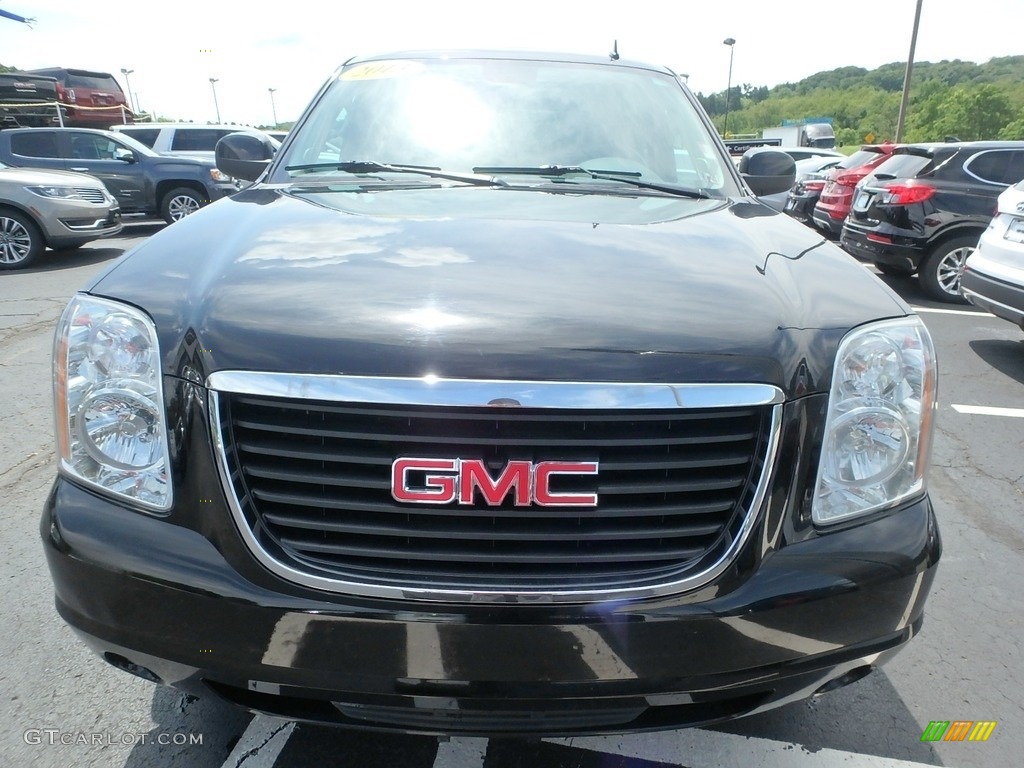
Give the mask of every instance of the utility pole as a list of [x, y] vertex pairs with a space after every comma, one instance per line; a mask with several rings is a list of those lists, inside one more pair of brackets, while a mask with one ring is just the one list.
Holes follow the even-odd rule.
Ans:
[[916, 43], [923, 0], [917, 0], [909, 53], [906, 67], [895, 138], [896, 143], [902, 142], [910, 88]]

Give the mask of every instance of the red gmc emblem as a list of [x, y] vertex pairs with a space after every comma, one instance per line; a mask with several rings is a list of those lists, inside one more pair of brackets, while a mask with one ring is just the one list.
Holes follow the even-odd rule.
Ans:
[[445, 504], [456, 502], [461, 505], [474, 505], [478, 491], [486, 505], [498, 507], [512, 492], [515, 506], [560, 506], [593, 507], [597, 505], [597, 493], [557, 492], [551, 489], [552, 479], [559, 476], [576, 475], [597, 475], [598, 462], [547, 461], [535, 463], [528, 461], [510, 461], [495, 479], [482, 460], [408, 458], [402, 457], [392, 463], [391, 492], [395, 501], [425, 504]]

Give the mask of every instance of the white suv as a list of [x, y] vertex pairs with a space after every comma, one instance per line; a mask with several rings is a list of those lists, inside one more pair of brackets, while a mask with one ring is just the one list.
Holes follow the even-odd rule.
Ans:
[[[189, 123], [140, 123], [111, 126], [111, 130], [126, 134], [162, 155], [181, 155], [210, 160], [214, 159], [214, 149], [217, 141], [227, 135], [239, 132], [253, 133], [266, 136], [263, 132], [246, 126], [228, 125], [209, 125]], [[278, 147], [279, 142], [273, 140]]]

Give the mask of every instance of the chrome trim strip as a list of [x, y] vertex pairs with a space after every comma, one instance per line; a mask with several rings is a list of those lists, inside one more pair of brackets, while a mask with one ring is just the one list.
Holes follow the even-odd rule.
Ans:
[[675, 408], [699, 409], [773, 405], [784, 402], [783, 390], [771, 385], [751, 383], [687, 384], [483, 380], [447, 379], [430, 376], [409, 378], [229, 371], [211, 373], [206, 380], [206, 388], [219, 392], [293, 399], [395, 405], [440, 406], [483, 406], [490, 405], [569, 409], [642, 409]]
[[[232, 375], [214, 374], [208, 378], [209, 394], [209, 423], [221, 486], [241, 537], [258, 561], [274, 574], [293, 583], [328, 592], [389, 599], [466, 603], [538, 604], [596, 602], [612, 599], [647, 599], [661, 597], [699, 588], [715, 579], [729, 567], [749, 538], [755, 524], [759, 520], [776, 463], [781, 431], [783, 393], [775, 387], [763, 385], [721, 385], [734, 397], [744, 391], [765, 394], [772, 391], [772, 414], [762, 473], [738, 532], [729, 546], [716, 561], [704, 570], [677, 581], [639, 588], [562, 590], [538, 590], [512, 585], [506, 590], [479, 590], [414, 588], [354, 582], [311, 575], [279, 561], [262, 546], [249, 526], [232, 484], [220, 422], [220, 404], [217, 388], [227, 391], [240, 380]], [[710, 396], [711, 385], [621, 385], [656, 391], [710, 390], [704, 394], [709, 402], [717, 399]], [[550, 382], [478, 382], [467, 382], [478, 385], [503, 384], [545, 388]], [[574, 384], [564, 386], [605, 391], [606, 384]], [[380, 383], [417, 382], [421, 380], [389, 379], [365, 379]], [[261, 380], [277, 378], [277, 374], [244, 374]], [[763, 405], [768, 403], [737, 402], [733, 399], [731, 405]], [[323, 389], [317, 389], [316, 399], [320, 399]], [[244, 390], [243, 394], [266, 394]], [[326, 379], [360, 377], [316, 377]], [[645, 406], [656, 409], [662, 405]], [[577, 407], [596, 407], [590, 404]], [[561, 392], [561, 385], [554, 390]]]

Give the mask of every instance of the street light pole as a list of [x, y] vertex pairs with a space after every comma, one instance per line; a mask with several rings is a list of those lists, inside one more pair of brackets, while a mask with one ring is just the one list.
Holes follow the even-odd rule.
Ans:
[[124, 76], [125, 78], [129, 101], [129, 105], [133, 112], [137, 114], [138, 111], [135, 105], [130, 84], [129, 75], [135, 71], [133, 69], [121, 68], [120, 71]]
[[268, 88], [272, 109], [273, 118], [274, 122], [274, 128], [277, 128], [278, 122], [276, 112], [276, 108], [274, 100], [274, 94], [277, 89], [273, 88]]
[[726, 103], [724, 124], [723, 133], [723, 137], [726, 137], [728, 133], [728, 123], [729, 109], [731, 98], [731, 78], [733, 63], [733, 58], [735, 39], [730, 37], [725, 39], [722, 43], [730, 47], [730, 56], [726, 95]]
[[918, 30], [922, 7], [922, 0], [917, 0], [915, 15], [907, 63], [905, 70], [905, 74], [896, 130], [895, 143], [902, 142], [912, 74]]
[[212, 89], [215, 106], [217, 120], [217, 124], [221, 124], [221, 120], [217, 98], [215, 83], [219, 81], [219, 79], [210, 77], [209, 80]]

